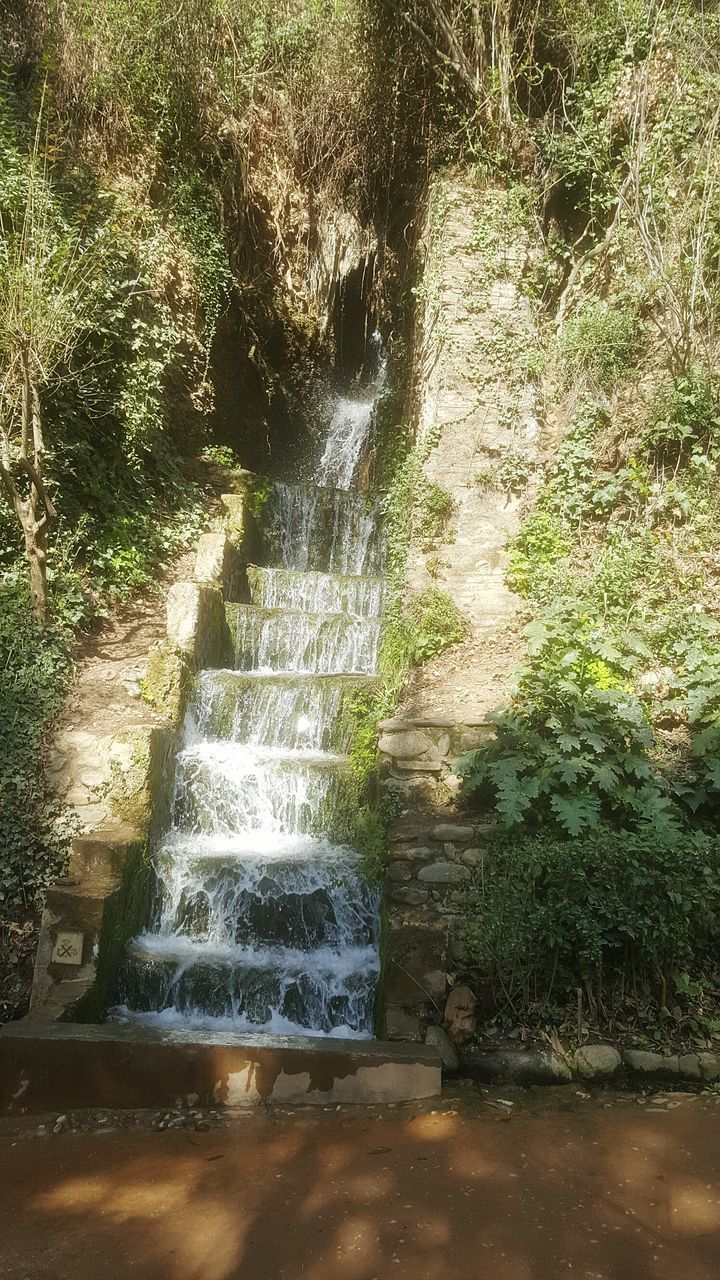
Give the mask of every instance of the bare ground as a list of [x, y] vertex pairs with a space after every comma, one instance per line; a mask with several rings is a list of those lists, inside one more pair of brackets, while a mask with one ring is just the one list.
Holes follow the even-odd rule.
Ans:
[[37, 1121], [2, 1125], [0, 1136], [0, 1276], [20, 1280], [100, 1280], [128, 1276], [144, 1280], [400, 1280], [555, 1280], [566, 1275], [589, 1280], [715, 1280], [720, 1272], [720, 1149], [717, 1143], [718, 1101], [712, 1094], [640, 1097], [599, 1092], [595, 1097], [570, 1088], [499, 1095], [464, 1088], [436, 1107], [251, 1114], [211, 1131], [105, 1131], [36, 1138]]

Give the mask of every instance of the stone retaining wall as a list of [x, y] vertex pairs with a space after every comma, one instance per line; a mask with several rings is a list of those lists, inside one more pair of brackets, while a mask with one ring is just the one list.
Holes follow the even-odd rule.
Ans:
[[462, 890], [481, 863], [490, 826], [463, 818], [454, 802], [459, 783], [453, 767], [459, 756], [487, 741], [494, 731], [489, 723], [460, 724], [440, 717], [408, 720], [394, 719], [381, 722], [379, 743], [382, 785], [399, 803], [399, 811], [389, 829], [385, 894], [386, 920], [383, 990], [385, 1032], [390, 1038], [421, 1040], [427, 1025], [437, 1022], [443, 1011], [448, 990], [448, 973], [460, 957], [460, 942], [455, 929]]

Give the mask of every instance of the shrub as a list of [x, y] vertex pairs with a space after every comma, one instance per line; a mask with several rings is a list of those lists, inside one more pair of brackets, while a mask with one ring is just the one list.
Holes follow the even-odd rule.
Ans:
[[0, 586], [0, 758], [4, 764], [0, 772], [0, 899], [4, 903], [3, 914], [33, 911], [40, 903], [45, 889], [60, 870], [65, 856], [67, 833], [60, 805], [52, 794], [44, 776], [44, 753], [47, 725], [59, 709], [70, 665], [70, 644], [68, 634], [40, 626], [33, 618], [26, 589], [9, 585]]
[[511, 708], [495, 715], [496, 735], [494, 741], [464, 757], [459, 764], [464, 793], [495, 807], [505, 827], [546, 825], [573, 836], [598, 827], [602, 821], [659, 832], [677, 829], [680, 819], [666, 783], [649, 756], [655, 739], [645, 711], [631, 691], [630, 676], [638, 661], [623, 655], [600, 629], [593, 630], [586, 615], [571, 615], [526, 628], [531, 640], [529, 663], [521, 673]]
[[631, 366], [641, 341], [641, 327], [636, 312], [629, 308], [621, 309], [604, 302], [597, 301], [586, 304], [577, 316], [569, 320], [562, 334], [561, 355], [566, 380], [569, 381], [580, 373], [585, 373], [605, 391], [611, 391], [620, 378]]
[[573, 997], [578, 986], [584, 987], [599, 1012], [605, 1000], [621, 1004], [633, 985], [636, 999], [642, 985], [664, 1005], [673, 986], [681, 992], [688, 973], [712, 973], [720, 940], [720, 839], [717, 835], [689, 834], [666, 841], [604, 827], [579, 839], [565, 839], [549, 834], [495, 838], [463, 902], [463, 933], [470, 965], [479, 969], [498, 1005], [510, 1003], [518, 1013], [530, 1006]]

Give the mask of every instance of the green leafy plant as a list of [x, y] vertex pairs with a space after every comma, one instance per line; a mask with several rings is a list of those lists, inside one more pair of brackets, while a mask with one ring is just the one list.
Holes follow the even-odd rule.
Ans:
[[70, 361], [96, 316], [105, 240], [100, 230], [89, 235], [84, 227], [67, 224], [39, 149], [45, 139], [40, 118], [33, 147], [19, 175], [25, 198], [18, 204], [7, 200], [0, 204], [0, 478], [5, 496], [22, 530], [29, 573], [31, 597], [36, 619], [45, 624], [48, 614], [47, 577], [47, 526], [57, 516], [45, 473], [46, 450], [42, 391], [69, 370]]
[[690, 1031], [702, 1030], [695, 1021], [705, 988], [698, 975], [713, 974], [720, 937], [720, 840], [713, 834], [693, 833], [649, 840], [644, 833], [617, 832], [604, 826], [577, 839], [560, 838], [551, 832], [497, 837], [464, 899], [464, 939], [470, 964], [481, 974], [481, 985], [497, 1008], [509, 1002], [516, 1013], [529, 1018], [545, 1007], [574, 1001], [578, 986], [587, 996], [586, 1008], [601, 1022], [614, 1012], [626, 1015], [631, 1001], [637, 1014], [644, 1001], [651, 1005], [651, 1023], [657, 1028], [657, 1012], [672, 1003], [678, 1023]]
[[630, 678], [638, 660], [628, 660], [601, 631], [593, 631], [586, 617], [568, 617], [530, 627], [530, 662], [520, 674], [510, 709], [495, 716], [495, 741], [465, 757], [459, 765], [464, 793], [493, 804], [504, 827], [547, 824], [574, 837], [604, 821], [636, 829], [644, 828], [666, 832], [677, 828], [680, 820], [666, 783], [650, 756], [654, 737], [644, 709], [632, 693]]

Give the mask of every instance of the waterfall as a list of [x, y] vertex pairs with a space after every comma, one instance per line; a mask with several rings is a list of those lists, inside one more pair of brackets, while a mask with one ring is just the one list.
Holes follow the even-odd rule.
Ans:
[[352, 732], [351, 703], [376, 675], [383, 593], [384, 543], [377, 504], [352, 488], [369, 442], [374, 405], [385, 378], [382, 364], [375, 384], [364, 393], [336, 401], [313, 484], [273, 482], [264, 513], [267, 564], [248, 566], [250, 602], [226, 606], [235, 654], [233, 669], [201, 671], [187, 716], [176, 769], [170, 831], [154, 853], [154, 898], [146, 931], [132, 942], [119, 970], [117, 1018], [159, 1025], [370, 1038], [379, 966], [379, 893], [362, 878], [359, 853], [332, 837], [353, 794], [348, 752]]

